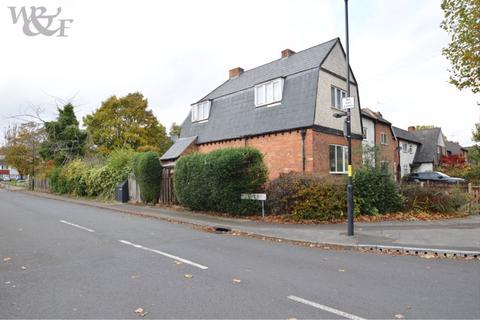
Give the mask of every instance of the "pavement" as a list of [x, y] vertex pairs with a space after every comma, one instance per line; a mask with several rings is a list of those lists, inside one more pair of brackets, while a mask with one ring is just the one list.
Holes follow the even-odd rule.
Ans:
[[173, 222], [185, 223], [190, 225], [210, 228], [224, 227], [239, 233], [276, 239], [309, 243], [326, 246], [338, 246], [346, 248], [378, 250], [399, 250], [403, 252], [424, 254], [428, 252], [442, 255], [449, 254], [476, 256], [480, 256], [480, 215], [473, 215], [458, 219], [426, 221], [398, 221], [355, 223], [355, 235], [350, 237], [346, 235], [346, 224], [325, 224], [311, 225], [289, 224], [275, 224], [236, 218], [226, 218], [183, 210], [175, 210], [163, 207], [152, 207], [140, 205], [102, 202], [72, 198], [43, 193], [33, 193], [34, 195], [107, 209], [161, 219]]
[[[271, 319], [276, 318], [347, 319], [476, 319], [480, 318], [480, 262], [476, 259], [425, 259], [417, 257], [365, 253], [349, 250], [327, 250], [224, 234], [204, 232], [187, 225], [130, 214], [119, 214], [118, 209], [127, 211], [136, 207], [112, 204], [86, 204], [36, 196], [26, 193], [0, 190], [0, 318], [47, 318], [51, 319], [94, 318], [174, 318]], [[231, 221], [246, 226], [252, 223]], [[138, 206], [142, 213], [149, 211]]]

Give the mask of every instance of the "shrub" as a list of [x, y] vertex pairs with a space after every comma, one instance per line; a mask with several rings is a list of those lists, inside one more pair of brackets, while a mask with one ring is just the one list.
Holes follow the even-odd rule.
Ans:
[[56, 167], [50, 172], [49, 176], [48, 176], [50, 189], [55, 193], [62, 194], [68, 193], [67, 184], [66, 180], [62, 174], [62, 168], [60, 167]]
[[463, 208], [469, 201], [468, 195], [457, 188], [456, 188], [451, 191], [446, 190], [442, 188], [437, 188], [434, 186], [425, 186], [423, 187], [415, 185], [406, 185], [402, 187], [401, 192], [405, 200], [405, 210], [411, 211], [439, 213], [450, 212], [456, 212]]
[[268, 199], [268, 208], [270, 213], [277, 214], [288, 214], [297, 220], [307, 219], [320, 221], [341, 219], [345, 217], [346, 209], [346, 188], [344, 184], [336, 184], [314, 175], [297, 173], [290, 173], [288, 174], [283, 174], [278, 178], [270, 182], [267, 189]]
[[137, 181], [138, 182], [143, 200], [148, 203], [157, 203], [160, 194], [162, 171], [162, 169], [157, 153], [150, 151], [143, 153], [138, 153], [134, 158], [133, 162], [134, 170], [134, 174]]
[[87, 161], [78, 159], [70, 162], [64, 166], [53, 169], [49, 176], [50, 187], [52, 192], [63, 194], [67, 193], [79, 196], [88, 196], [105, 198], [109, 199], [113, 198], [115, 186], [122, 181], [128, 178], [128, 174], [132, 171], [131, 162], [134, 152], [130, 150], [118, 150], [111, 153], [104, 163], [94, 165]]
[[195, 210], [205, 210], [226, 212], [243, 215], [258, 211], [261, 205], [258, 201], [244, 200], [239, 199], [241, 194], [261, 191], [267, 179], [267, 171], [263, 161], [263, 156], [258, 150], [251, 148], [224, 148], [205, 154], [194, 154], [181, 157], [177, 162], [175, 168], [174, 185], [178, 201], [183, 205]]
[[388, 171], [386, 165], [376, 167], [372, 166], [364, 166], [356, 171], [353, 178], [354, 192], [354, 196], [359, 199], [356, 202], [356, 211], [362, 214], [369, 215], [382, 214], [390, 212], [396, 212], [402, 210], [403, 206], [403, 201], [397, 185]]

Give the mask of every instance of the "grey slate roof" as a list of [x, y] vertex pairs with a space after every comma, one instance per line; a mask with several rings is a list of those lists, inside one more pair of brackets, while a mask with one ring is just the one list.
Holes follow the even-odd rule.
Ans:
[[[210, 115], [208, 121], [192, 123], [190, 113], [182, 124], [181, 137], [197, 136], [197, 143], [204, 143], [237, 138], [254, 135], [312, 126], [314, 122], [319, 69], [321, 65], [340, 39], [336, 38], [319, 45], [296, 53], [284, 59], [277, 60], [244, 72], [237, 77], [228, 80], [199, 101], [211, 100]], [[281, 104], [273, 106], [254, 107], [254, 87], [258, 84], [284, 76], [284, 89]]]
[[391, 125], [391, 122], [390, 122], [384, 118], [382, 114], [379, 112], [375, 112], [372, 110], [368, 108], [362, 108], [361, 111], [362, 116], [370, 118], [384, 123], [387, 124]]
[[256, 85], [266, 81], [281, 77], [285, 77], [299, 72], [314, 68], [318, 68], [322, 63], [338, 40], [340, 39], [336, 38], [313, 47], [298, 52], [285, 59], [279, 59], [244, 72], [239, 76], [235, 78], [227, 80], [227, 81], [199, 101], [215, 99], [222, 96], [250, 88]]
[[191, 136], [193, 137], [179, 138], [178, 138], [174, 144], [161, 156], [160, 160], [169, 160], [178, 158], [195, 140], [198, 137], [194, 136]]
[[440, 133], [442, 135], [441, 128], [432, 128], [434, 129], [420, 130], [412, 132], [415, 136], [421, 143], [421, 144], [417, 150], [414, 160], [414, 163], [428, 163], [432, 162], [437, 165], [439, 161], [437, 153], [437, 144]]
[[399, 139], [408, 141], [413, 142], [419, 144], [421, 144], [421, 142], [413, 133], [394, 126], [392, 126], [395, 136]]
[[457, 142], [445, 141], [447, 152], [449, 152], [453, 155], [455, 155], [462, 154], [462, 150], [467, 150], [467, 149], [463, 147], [458, 143]]
[[274, 106], [254, 107], [254, 87], [233, 94], [218, 98], [212, 101], [209, 120], [206, 122], [192, 123], [189, 115], [182, 125], [181, 137], [198, 136], [197, 143], [203, 143], [236, 138], [252, 135], [305, 127], [313, 125], [316, 100], [316, 94], [319, 69], [312, 69], [289, 76], [285, 78], [282, 103]]

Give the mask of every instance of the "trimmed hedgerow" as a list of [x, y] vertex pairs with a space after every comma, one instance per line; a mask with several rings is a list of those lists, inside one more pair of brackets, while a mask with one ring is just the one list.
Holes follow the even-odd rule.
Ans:
[[147, 203], [157, 203], [160, 194], [161, 186], [162, 168], [157, 153], [152, 151], [141, 153], [136, 154], [133, 160], [133, 169], [136, 180], [139, 185], [143, 201]]
[[229, 148], [221, 149], [205, 154], [192, 154], [181, 157], [177, 162], [175, 167], [174, 184], [177, 199], [179, 203], [194, 210], [217, 211], [243, 215], [258, 212], [261, 205], [258, 201], [244, 200], [239, 199], [242, 193], [251, 193], [261, 191], [267, 179], [267, 170], [263, 162], [263, 155], [255, 148]]
[[401, 189], [401, 193], [405, 200], [405, 210], [410, 211], [440, 213], [462, 211], [469, 202], [469, 198], [468, 194], [458, 188], [450, 190], [433, 186], [428, 186], [422, 187], [418, 185], [404, 185]]
[[296, 220], [308, 220], [329, 221], [344, 218], [346, 213], [346, 188], [344, 184], [337, 184], [333, 182], [312, 174], [295, 173], [281, 174], [280, 177], [270, 182], [267, 189], [268, 203], [268, 207], [269, 213], [279, 215], [290, 215]]

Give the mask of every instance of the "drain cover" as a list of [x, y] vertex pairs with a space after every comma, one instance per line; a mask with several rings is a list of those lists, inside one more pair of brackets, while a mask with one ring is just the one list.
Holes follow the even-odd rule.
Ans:
[[227, 233], [231, 231], [231, 229], [227, 227], [219, 226], [215, 226], [217, 227], [214, 227], [215, 232], [218, 233]]

